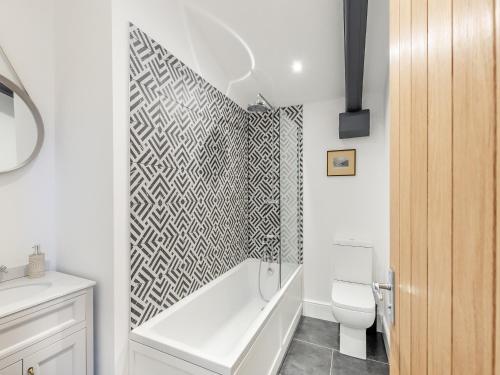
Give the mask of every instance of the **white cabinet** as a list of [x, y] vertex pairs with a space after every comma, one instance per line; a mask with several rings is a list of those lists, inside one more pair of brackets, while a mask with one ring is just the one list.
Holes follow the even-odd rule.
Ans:
[[25, 370], [27, 375], [64, 375], [68, 374], [75, 375], [84, 375], [87, 373], [86, 368], [86, 349], [85, 345], [86, 339], [85, 334], [85, 330], [81, 330], [40, 350], [33, 354], [25, 357], [23, 360]]
[[93, 292], [91, 288], [66, 295], [27, 309], [0, 318], [0, 375], [93, 375]]
[[22, 375], [22, 361], [19, 361], [5, 368], [1, 369], [0, 370], [0, 375]]

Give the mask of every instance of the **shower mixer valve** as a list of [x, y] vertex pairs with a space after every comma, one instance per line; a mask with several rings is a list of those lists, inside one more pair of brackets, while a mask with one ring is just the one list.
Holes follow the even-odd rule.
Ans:
[[264, 253], [262, 257], [262, 259], [264, 262], [271, 263], [273, 262], [273, 258], [270, 250], [269, 247], [266, 246]]
[[264, 251], [262, 257], [262, 261], [270, 263], [272, 263], [274, 259], [273, 258], [271, 249], [269, 245], [269, 240], [277, 238], [275, 237], [277, 236], [270, 234], [266, 234], [264, 240]]

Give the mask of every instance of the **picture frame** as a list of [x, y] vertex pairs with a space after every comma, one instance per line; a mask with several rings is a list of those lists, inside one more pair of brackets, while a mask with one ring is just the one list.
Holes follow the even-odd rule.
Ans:
[[356, 176], [356, 149], [343, 149], [341, 150], [331, 150], [327, 151], [327, 176]]

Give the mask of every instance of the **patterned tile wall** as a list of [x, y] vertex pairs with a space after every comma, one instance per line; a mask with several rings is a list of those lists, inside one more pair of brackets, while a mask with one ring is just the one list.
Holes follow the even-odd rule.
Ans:
[[280, 237], [281, 243], [282, 261], [289, 263], [302, 263], [302, 150], [302, 134], [303, 112], [302, 106], [292, 106], [280, 108], [280, 213], [281, 223], [280, 228], [281, 232]]
[[[302, 106], [282, 108], [271, 113], [249, 114], [199, 76], [174, 56], [132, 24], [130, 30], [130, 199], [131, 267], [131, 323], [132, 329], [149, 319], [249, 257], [261, 257], [265, 240], [276, 258], [281, 245], [285, 259], [302, 262]], [[291, 206], [290, 210], [280, 210], [280, 199], [282, 205]], [[288, 225], [280, 230], [280, 220]], [[267, 234], [275, 237], [266, 240]]]
[[139, 325], [241, 262], [247, 257], [248, 174], [247, 169], [248, 114], [244, 110], [208, 83], [161, 46], [131, 24], [130, 31], [130, 180], [131, 282], [131, 327]]
[[270, 251], [274, 259], [277, 257], [280, 245], [279, 237], [280, 233], [280, 183], [280, 155], [279, 110], [271, 112], [255, 113], [249, 114], [248, 137], [248, 167], [249, 227], [248, 256], [254, 258], [261, 258], [266, 250]]
[[266, 249], [270, 250], [274, 260], [278, 256], [278, 252], [282, 249], [282, 261], [297, 263], [302, 263], [302, 136], [303, 110], [302, 106], [291, 106], [278, 109], [272, 112], [249, 114], [248, 138], [249, 208], [249, 240], [248, 247], [249, 257], [259, 258], [263, 256]]

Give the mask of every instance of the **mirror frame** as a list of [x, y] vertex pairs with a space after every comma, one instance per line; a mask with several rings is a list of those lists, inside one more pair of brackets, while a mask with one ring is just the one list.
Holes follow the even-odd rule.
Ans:
[[44, 129], [43, 120], [39, 111], [27, 92], [27, 91], [21, 88], [11, 80], [0, 74], [0, 83], [6, 86], [22, 99], [27, 106], [30, 110], [34, 118], [36, 124], [37, 132], [37, 140], [34, 148], [32, 152], [28, 158], [22, 162], [11, 168], [6, 170], [0, 170], [0, 175], [14, 171], [19, 169], [27, 165], [35, 159], [39, 153], [41, 149], [44, 139]]

